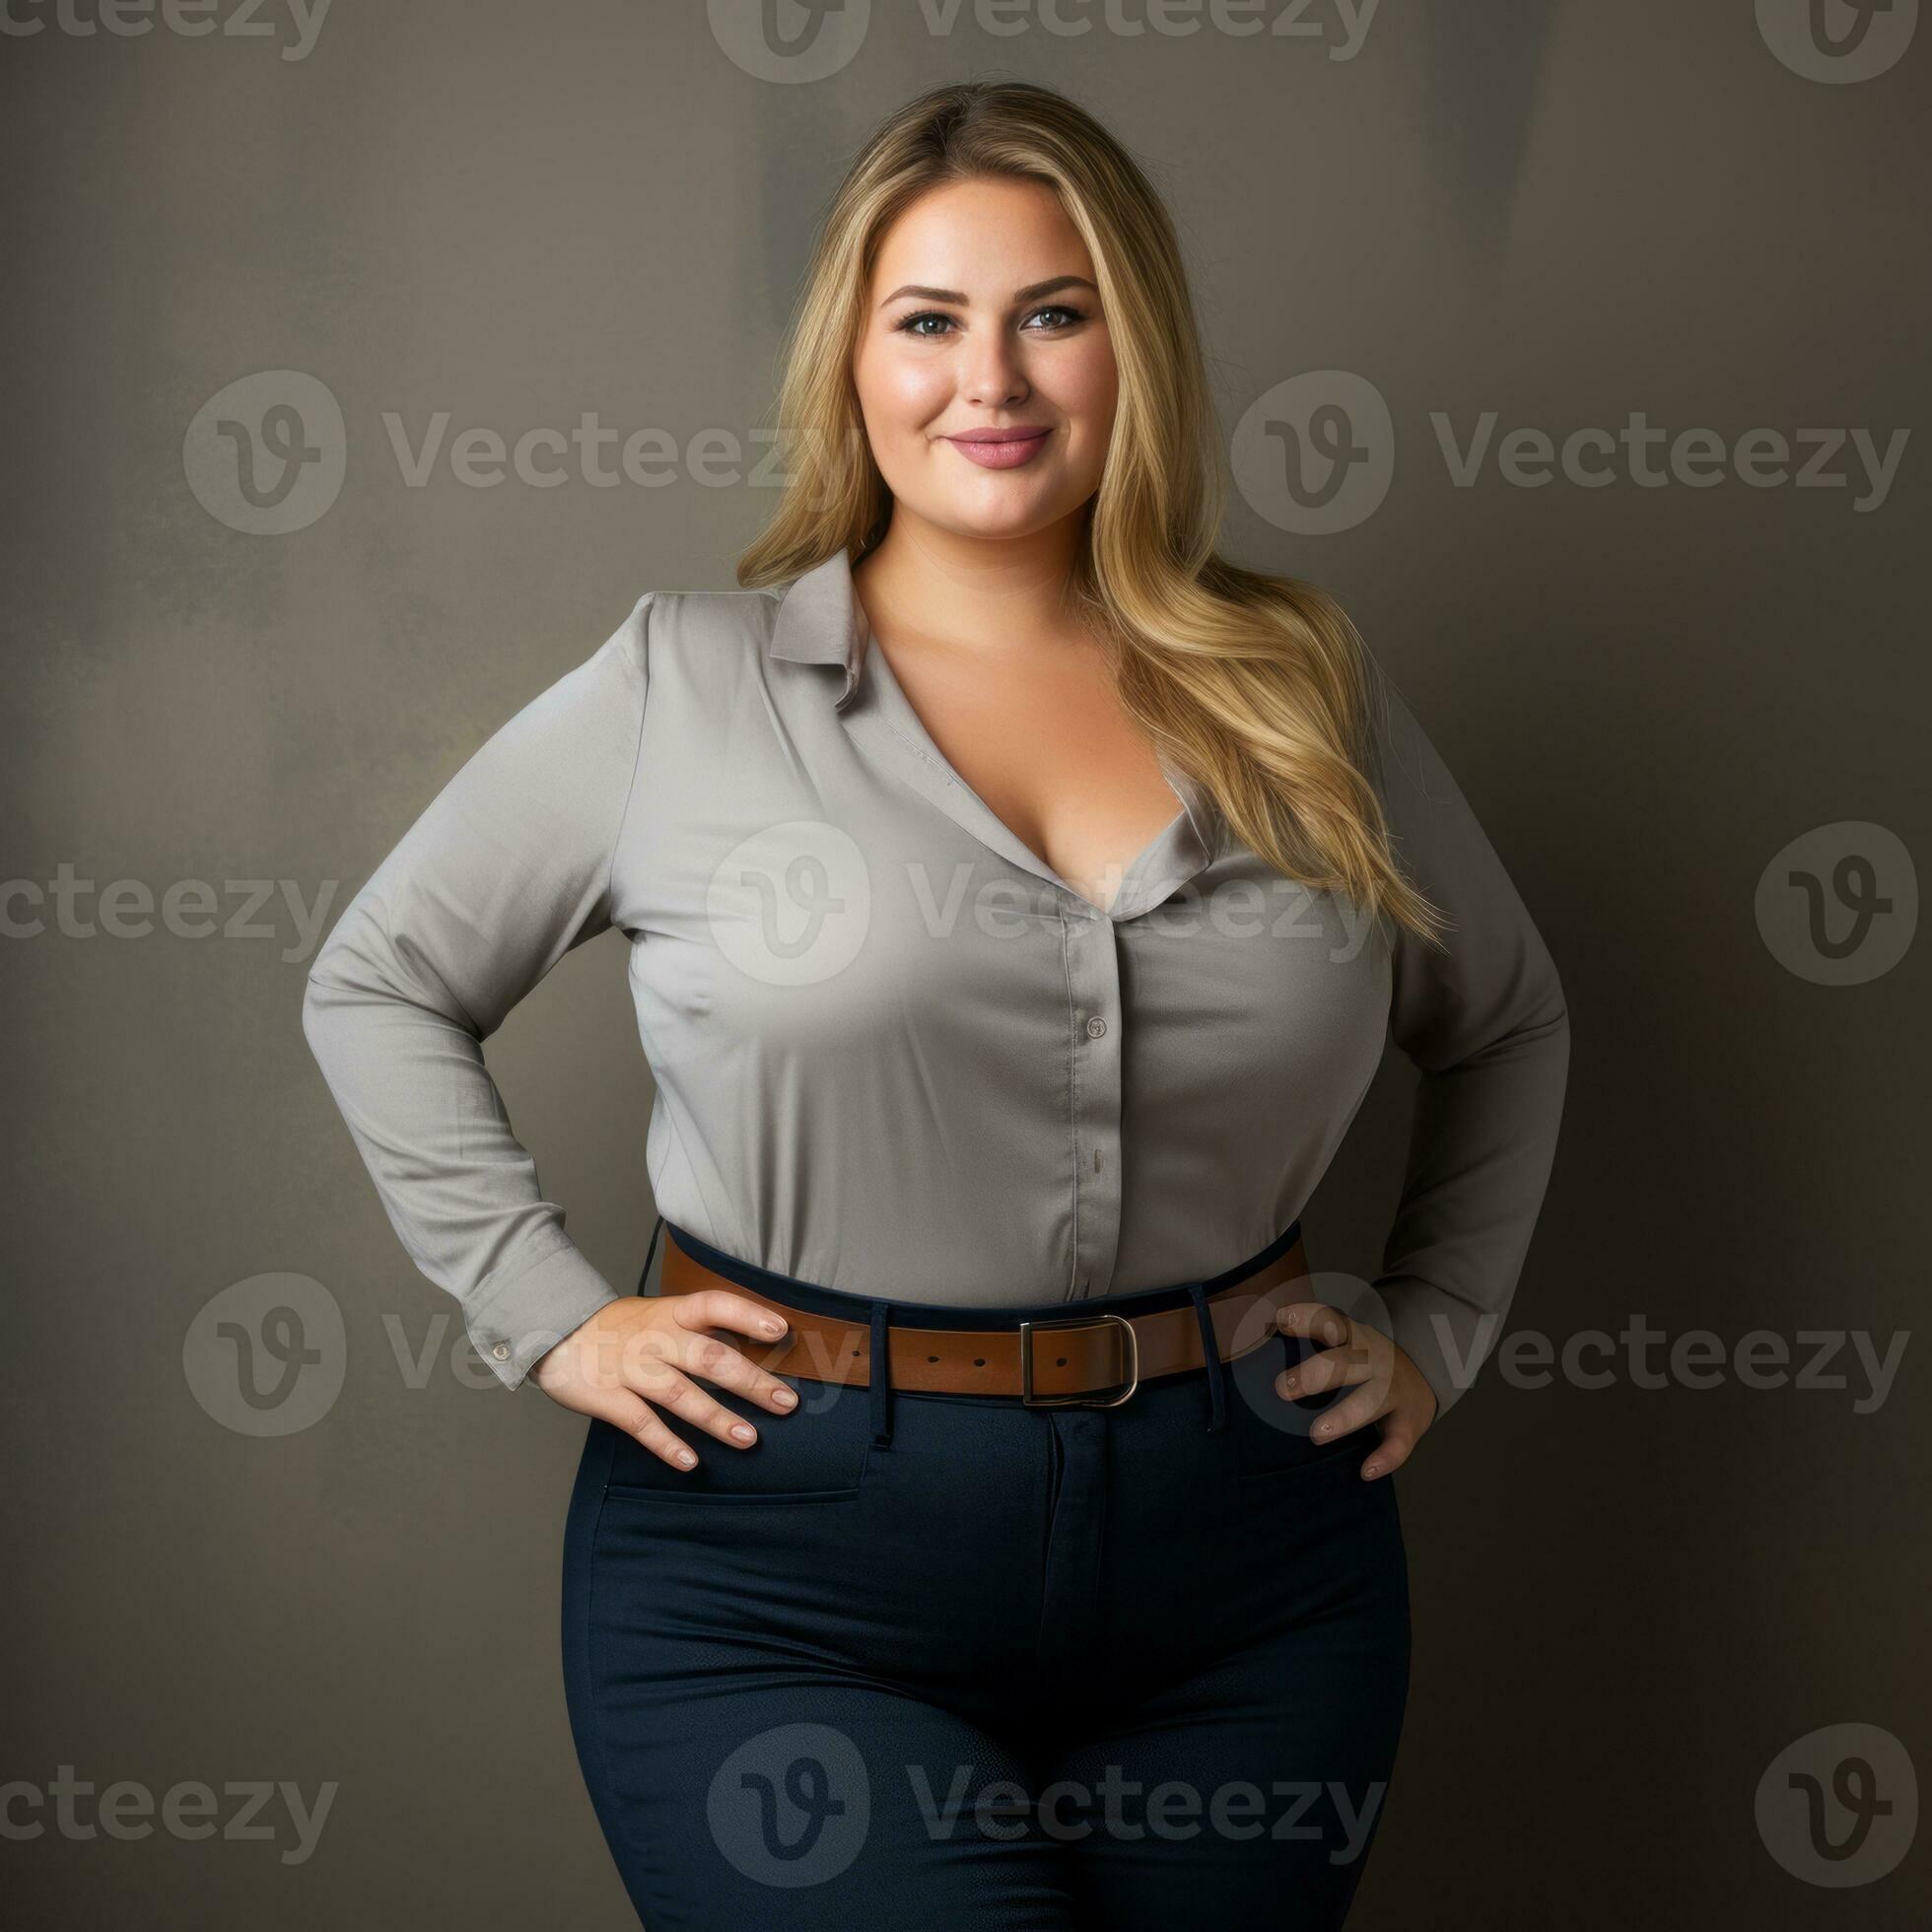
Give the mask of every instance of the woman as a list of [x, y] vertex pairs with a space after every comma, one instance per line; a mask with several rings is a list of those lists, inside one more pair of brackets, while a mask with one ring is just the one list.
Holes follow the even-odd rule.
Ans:
[[[1215, 431], [1173, 231], [1140, 172], [1075, 105], [1033, 86], [970, 83], [916, 100], [879, 128], [841, 187], [809, 272], [780, 402], [790, 483], [734, 592], [648, 592], [605, 645], [505, 725], [450, 783], [347, 910], [311, 971], [305, 1027], [400, 1234], [498, 1372], [591, 1417], [566, 1532], [564, 1641], [569, 1705], [588, 1789], [634, 1903], [648, 1926], [1160, 1927], [1202, 1915], [1310, 1928], [1342, 1924], [1382, 1813], [1408, 1690], [1408, 1583], [1391, 1474], [1470, 1380], [1511, 1296], [1548, 1178], [1565, 1082], [1568, 1027], [1558, 978], [1526, 911], [1435, 751], [1332, 600], [1219, 559]], [[642, 1039], [657, 1084], [645, 1160], [667, 1241], [659, 1293], [621, 1296], [575, 1248], [510, 1125], [479, 1045], [567, 949], [612, 925], [626, 932]], [[1383, 1274], [1356, 1313], [1311, 1296], [1297, 1219], [1367, 1089], [1390, 1032], [1422, 1069], [1415, 1136]]]

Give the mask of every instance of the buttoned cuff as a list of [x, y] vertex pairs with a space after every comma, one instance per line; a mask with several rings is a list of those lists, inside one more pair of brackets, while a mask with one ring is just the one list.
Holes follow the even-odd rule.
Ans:
[[535, 1360], [606, 1305], [621, 1297], [575, 1245], [566, 1244], [494, 1290], [480, 1306], [466, 1315], [466, 1330], [481, 1358], [509, 1390], [519, 1388]]

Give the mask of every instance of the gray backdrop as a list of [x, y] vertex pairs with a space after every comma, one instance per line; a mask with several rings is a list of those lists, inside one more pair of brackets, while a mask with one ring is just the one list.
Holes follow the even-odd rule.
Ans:
[[[1574, 1027], [1568, 1117], [1505, 1351], [1400, 1477], [1417, 1641], [1405, 1744], [1357, 1924], [1918, 1926], [1931, 1903], [1910, 1763], [1930, 1763], [1923, 1347], [1926, 983], [1912, 864], [1925, 851], [1927, 40], [1915, 13], [1789, 3], [1461, 6], [964, 4], [756, 7], [436, 0], [195, 12], [12, 0], [0, 51], [7, 198], [5, 1075], [10, 1130], [3, 1863], [11, 1923], [52, 1927], [630, 1924], [572, 1754], [557, 1655], [559, 1537], [584, 1419], [493, 1385], [396, 1241], [301, 1036], [303, 978], [320, 933], [423, 805], [494, 727], [604, 640], [644, 589], [722, 587], [776, 499], [768, 440], [777, 348], [822, 204], [873, 119], [918, 89], [973, 74], [1032, 77], [1072, 92], [1143, 158], [1183, 227], [1235, 468], [1226, 549], [1333, 588], [1418, 709], [1519, 883], [1563, 973]], [[570, 957], [490, 1044], [490, 1063], [573, 1234], [614, 1282], [633, 1280], [653, 1222], [641, 1156], [651, 1093], [611, 934]], [[1372, 1272], [1399, 1181], [1412, 1077], [1393, 1055], [1306, 1222], [1316, 1267]], [[1365, 452], [1337, 493], [1287, 487], [1284, 430], [1324, 399], [1346, 407]], [[615, 435], [590, 463], [566, 442], [587, 414]]]

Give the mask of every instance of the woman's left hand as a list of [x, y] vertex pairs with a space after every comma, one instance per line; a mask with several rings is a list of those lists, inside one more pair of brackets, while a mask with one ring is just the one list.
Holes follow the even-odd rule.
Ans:
[[1315, 1394], [1346, 1384], [1362, 1385], [1327, 1406], [1311, 1427], [1311, 1439], [1325, 1443], [1379, 1419], [1381, 1444], [1362, 1466], [1361, 1478], [1372, 1481], [1401, 1467], [1436, 1417], [1437, 1398], [1414, 1360], [1387, 1334], [1322, 1302], [1304, 1301], [1279, 1307], [1276, 1325], [1287, 1335], [1307, 1338], [1325, 1348], [1275, 1378], [1275, 1389], [1287, 1400]]

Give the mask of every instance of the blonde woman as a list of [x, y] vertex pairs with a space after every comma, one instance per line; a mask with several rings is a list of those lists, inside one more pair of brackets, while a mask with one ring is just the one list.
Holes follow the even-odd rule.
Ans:
[[[604, 645], [509, 722], [459, 772], [346, 911], [310, 976], [306, 1030], [403, 1241], [499, 1374], [591, 1417], [567, 1525], [562, 1626], [570, 1712], [588, 1792], [642, 1921], [669, 1927], [1163, 1927], [1197, 1921], [1340, 1926], [1384, 1812], [1409, 1684], [1408, 1584], [1392, 1476], [1472, 1376], [1512, 1294], [1552, 1161], [1569, 1051], [1561, 985], [1527, 912], [1431, 744], [1329, 597], [1219, 558], [1217, 437], [1173, 230], [1140, 171], [1086, 112], [1039, 87], [979, 83], [917, 99], [877, 129], [835, 197], [803, 290], [779, 408], [789, 486], [730, 592], [649, 590]], [[656, 1293], [620, 1294], [570, 1242], [486, 1070], [480, 1044], [569, 947], [619, 928], [656, 1096], [643, 1158], [666, 1239]], [[1354, 1309], [1313, 1296], [1298, 1221], [1393, 1037], [1422, 1070], [1414, 1136], [1383, 1272]]]

